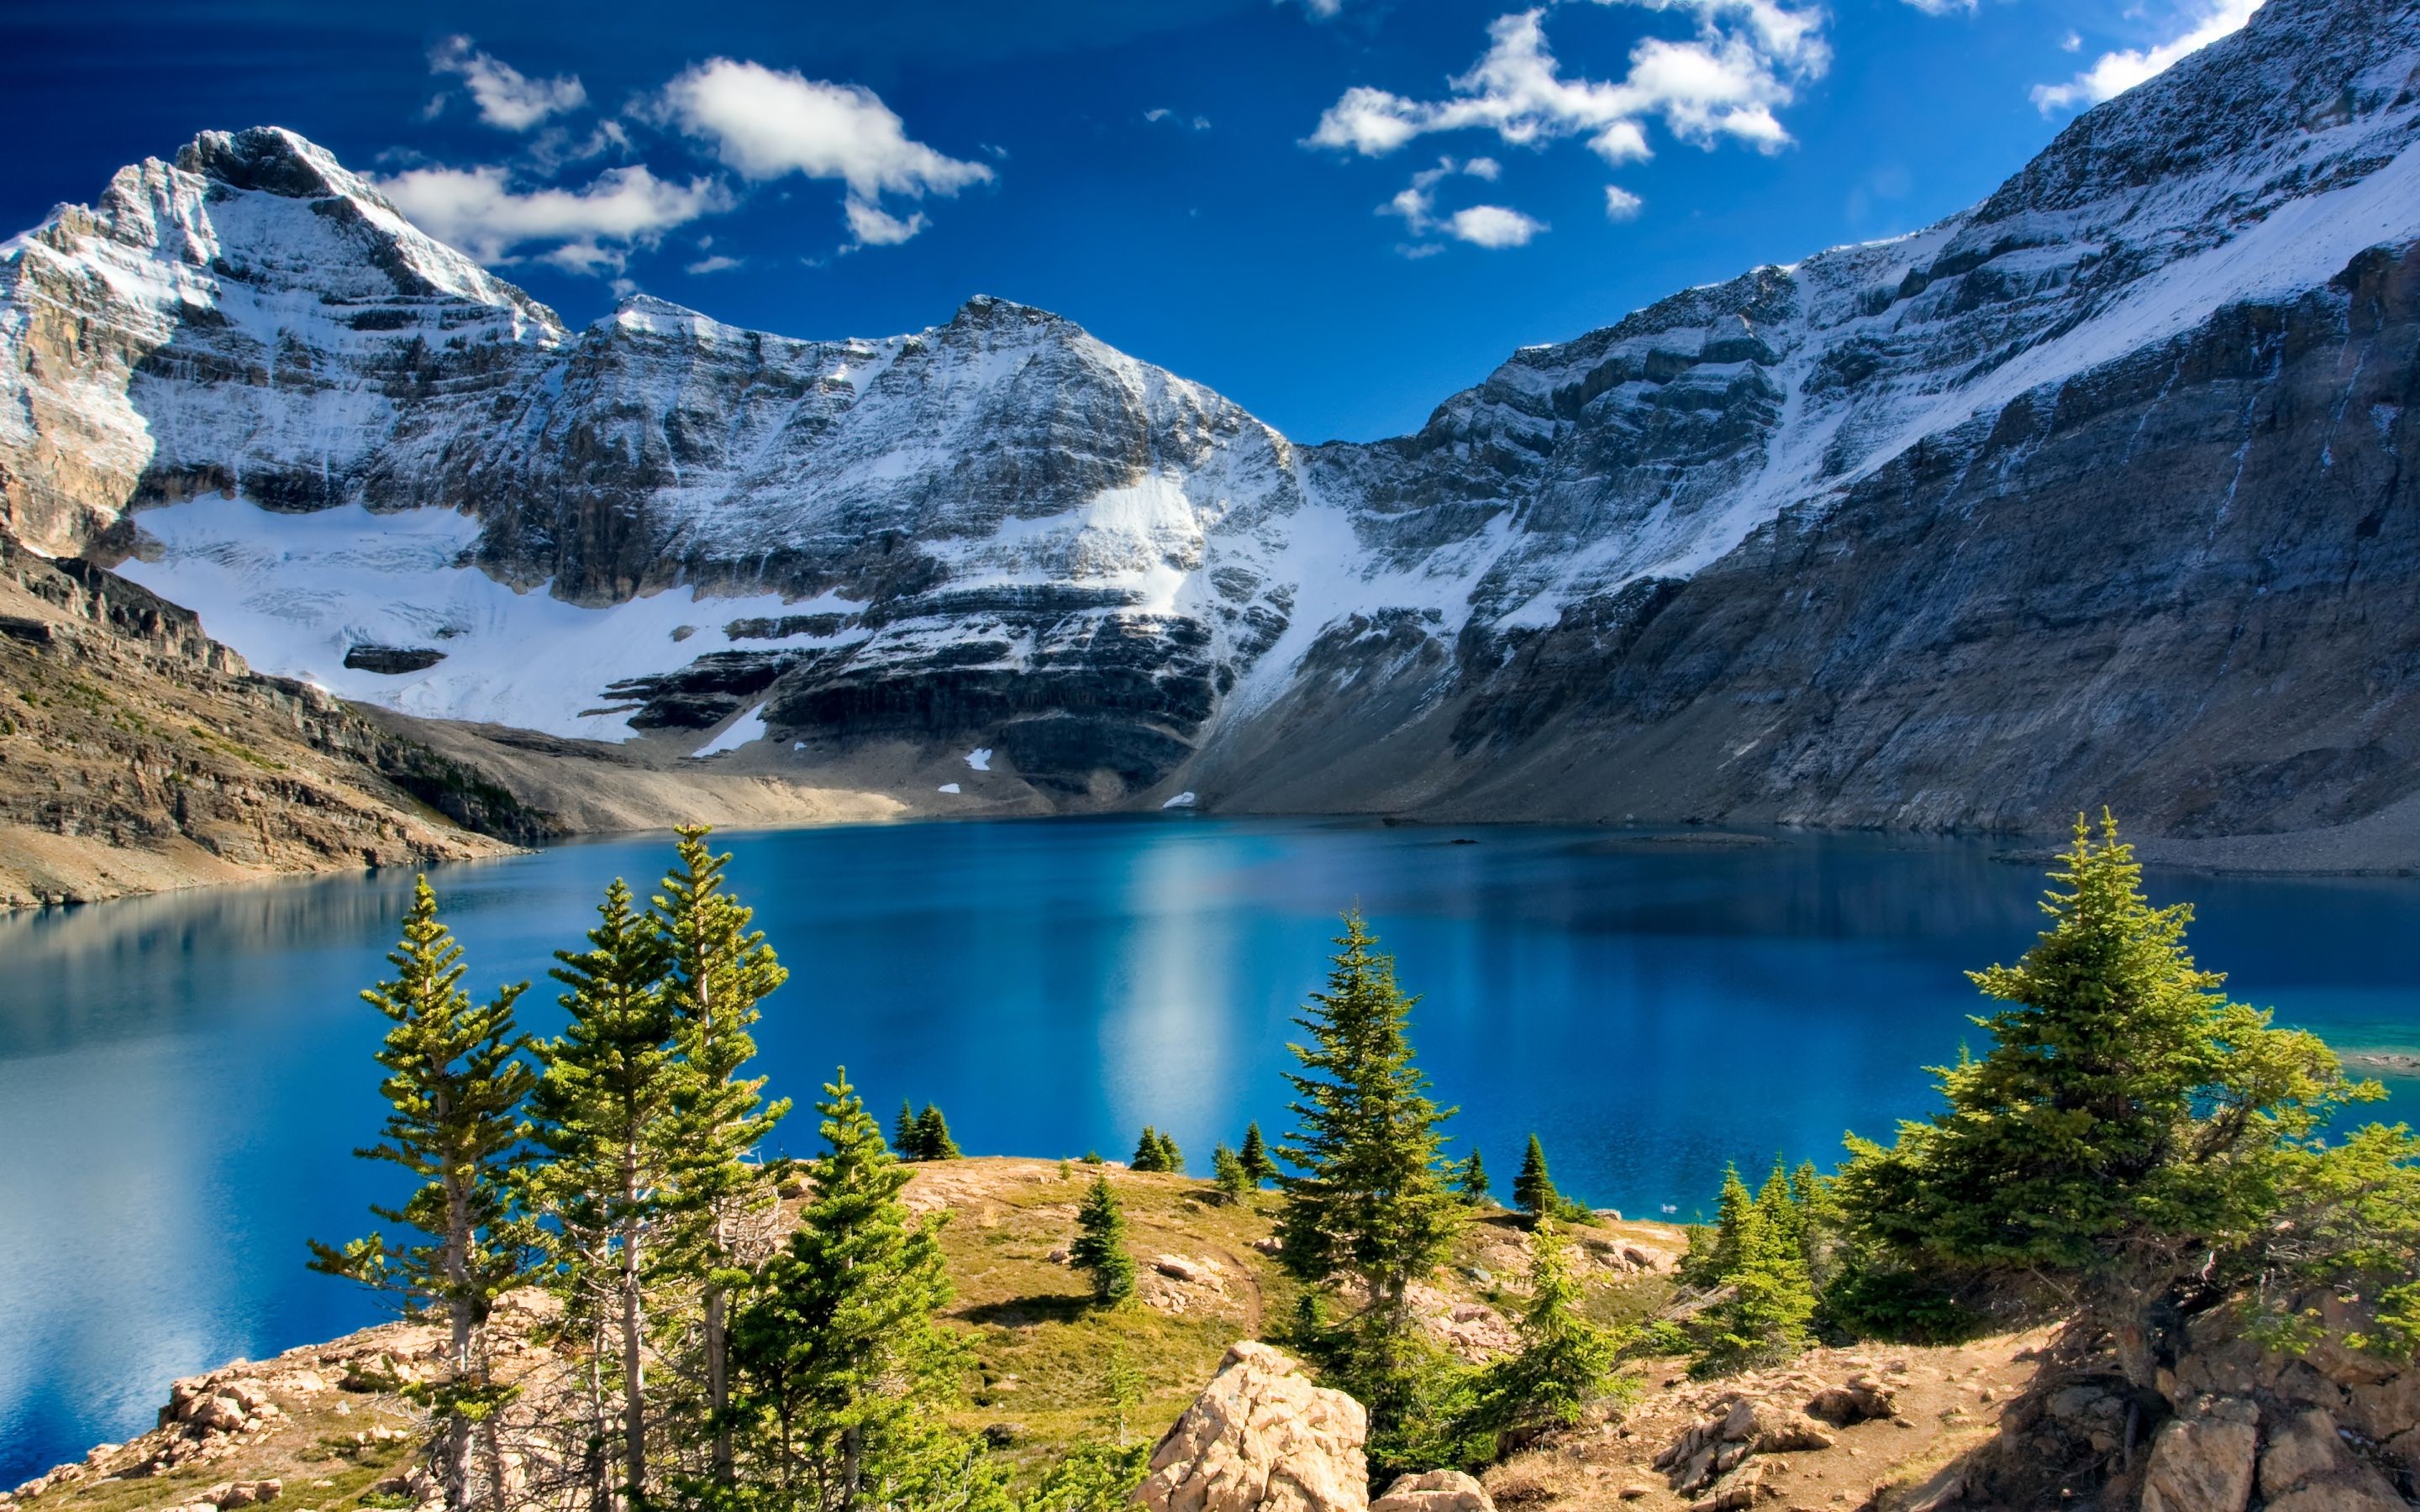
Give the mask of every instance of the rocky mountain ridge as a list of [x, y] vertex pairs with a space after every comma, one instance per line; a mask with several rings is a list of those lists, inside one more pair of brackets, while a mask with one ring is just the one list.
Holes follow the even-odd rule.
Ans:
[[2109, 800], [2149, 833], [2234, 835], [2420, 819], [2419, 626], [2409, 612], [2420, 542], [2402, 480], [2420, 336], [2420, 3], [2272, 0], [2243, 31], [2082, 117], [1981, 206], [1924, 231], [1684, 292], [1574, 342], [1524, 349], [1405, 439], [1298, 447], [1219, 395], [1110, 349], [1057, 316], [986, 297], [914, 336], [818, 343], [742, 331], [643, 296], [583, 332], [412, 227], [367, 183], [288, 131], [209, 133], [0, 249], [0, 510], [29, 546], [114, 560], [263, 667], [409, 714], [641, 745], [799, 782], [863, 778], [872, 749], [898, 800], [926, 810], [1162, 805], [1588, 820], [1689, 818], [2029, 830]]

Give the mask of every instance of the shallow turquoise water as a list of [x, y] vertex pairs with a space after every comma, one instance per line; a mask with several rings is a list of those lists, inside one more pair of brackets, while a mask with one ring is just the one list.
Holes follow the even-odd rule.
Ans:
[[[1529, 1131], [1542, 1134], [1559, 1182], [1590, 1203], [1687, 1217], [1711, 1197], [1725, 1160], [1833, 1159], [1845, 1128], [1878, 1134], [1931, 1105], [1922, 1066], [1953, 1057], [1978, 1003], [1961, 972], [2023, 952], [2038, 927], [2039, 875], [1972, 843], [1801, 835], [1753, 846], [1642, 845], [1588, 832], [1185, 818], [940, 825], [730, 835], [735, 877], [793, 974], [759, 1032], [773, 1091], [805, 1101], [842, 1061], [885, 1119], [903, 1096], [939, 1102], [970, 1152], [1125, 1156], [1146, 1120], [1174, 1132], [1197, 1171], [1252, 1118], [1282, 1130], [1291, 1017], [1320, 978], [1336, 909], [1358, 898], [1415, 992], [1422, 1062], [1503, 1184]], [[383, 1022], [353, 995], [380, 973], [411, 882], [392, 873], [0, 917], [0, 1487], [147, 1427], [171, 1378], [375, 1321], [371, 1299], [303, 1270], [303, 1240], [361, 1232], [365, 1201], [396, 1196], [392, 1170], [351, 1159], [380, 1118], [370, 1055]], [[2420, 1047], [2420, 885], [2396, 880], [2246, 881], [2155, 874], [2154, 893], [2197, 903], [2196, 947], [2242, 995], [2353, 1047]], [[566, 846], [529, 858], [442, 870], [435, 878], [479, 988], [529, 977], [532, 1026], [554, 1027], [549, 952], [574, 942], [605, 879], [659, 875], [669, 847], [650, 840]], [[2420, 1111], [2420, 1083], [2401, 1082], [2386, 1117]], [[812, 1142], [812, 1119], [795, 1116], [778, 1144]]]

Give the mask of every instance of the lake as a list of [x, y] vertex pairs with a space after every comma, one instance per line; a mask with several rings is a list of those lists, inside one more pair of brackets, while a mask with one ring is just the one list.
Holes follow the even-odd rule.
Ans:
[[[1252, 1119], [1283, 1131], [1292, 1018], [1322, 976], [1338, 910], [1357, 899], [1416, 993], [1415, 1042], [1461, 1137], [1481, 1147], [1503, 1196], [1531, 1130], [1570, 1194], [1637, 1215], [1692, 1217], [1710, 1203], [1727, 1159], [1759, 1173], [1776, 1151], [1830, 1165], [1847, 1128], [1876, 1135], [1932, 1105], [1923, 1065], [1953, 1057], [1980, 1005], [1962, 972], [2022, 954], [2039, 928], [2040, 869], [1994, 861], [1986, 842], [1807, 834], [1658, 841], [1599, 831], [1174, 817], [925, 825], [728, 835], [734, 879], [792, 974], [757, 1031], [771, 1091], [805, 1103], [840, 1062], [886, 1122], [902, 1098], [939, 1102], [969, 1152], [1126, 1157], [1145, 1121], [1174, 1133], [1196, 1173]], [[360, 1234], [367, 1201], [396, 1199], [400, 1172], [352, 1158], [380, 1119], [372, 1053], [385, 1022], [355, 995], [382, 973], [412, 879], [386, 872], [0, 917], [0, 1488], [148, 1427], [173, 1377], [347, 1332], [380, 1317], [372, 1298], [303, 1269], [305, 1241]], [[2195, 902], [2197, 952], [2242, 995], [2350, 1049], [2420, 1046], [2420, 885], [2398, 879], [2247, 880], [2153, 873], [2154, 898]], [[671, 847], [652, 838], [585, 843], [435, 873], [445, 915], [469, 949], [474, 991], [530, 977], [525, 1021], [556, 1028], [550, 952], [577, 943], [606, 879], [659, 877]], [[803, 1111], [774, 1140], [803, 1153], [815, 1136]], [[2383, 1117], [2420, 1111], [2420, 1083], [2402, 1081]]]

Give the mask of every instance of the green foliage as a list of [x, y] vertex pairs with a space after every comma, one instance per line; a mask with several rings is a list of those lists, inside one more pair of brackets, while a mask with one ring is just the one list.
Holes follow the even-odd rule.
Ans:
[[1242, 1157], [1221, 1141], [1214, 1148], [1213, 1162], [1214, 1182], [1222, 1201], [1231, 1204], [1239, 1204], [1245, 1201], [1254, 1187]]
[[1071, 1247], [1072, 1264], [1090, 1274], [1096, 1302], [1114, 1306], [1133, 1295], [1137, 1269], [1127, 1249], [1127, 1226], [1122, 1207], [1105, 1171], [1096, 1174], [1078, 1211], [1078, 1233]]
[[918, 1118], [910, 1101], [903, 1098], [898, 1114], [894, 1118], [890, 1144], [896, 1158], [911, 1162], [917, 1159], [921, 1142]]
[[1020, 1512], [1124, 1512], [1132, 1503], [1135, 1490], [1145, 1478], [1152, 1448], [1147, 1443], [1121, 1446], [1100, 1443], [1081, 1443], [1054, 1464], [1020, 1504]]
[[[424, 1237], [397, 1245], [380, 1231], [337, 1248], [314, 1241], [312, 1268], [393, 1293], [407, 1313], [437, 1308], [450, 1328], [446, 1376], [415, 1394], [440, 1418], [437, 1458], [449, 1507], [469, 1504], [473, 1426], [489, 1419], [513, 1393], [491, 1379], [485, 1329], [496, 1298], [532, 1276], [537, 1234], [522, 1207], [520, 1173], [528, 1155], [520, 1104], [536, 1081], [512, 1011], [526, 983], [503, 988], [485, 1004], [475, 1004], [459, 984], [467, 971], [461, 949], [439, 918], [436, 897], [424, 876], [418, 879], [397, 948], [386, 957], [397, 974], [361, 994], [391, 1025], [376, 1058], [387, 1073], [380, 1088], [389, 1105], [380, 1143], [356, 1153], [399, 1165], [418, 1183], [399, 1208], [372, 1207], [375, 1216]], [[489, 1473], [502, 1474], [490, 1440]]]
[[952, 1134], [944, 1116], [936, 1104], [928, 1102], [915, 1120], [913, 1146], [916, 1159], [922, 1162], [962, 1159], [962, 1153]]
[[1156, 1173], [1181, 1173], [1183, 1169], [1182, 1154], [1174, 1139], [1147, 1124], [1143, 1128], [1128, 1168], [1138, 1172]]
[[[649, 1414], [643, 1354], [648, 1348], [649, 1288], [660, 1268], [655, 1246], [665, 1226], [667, 1187], [678, 1157], [671, 1136], [688, 1070], [674, 1052], [675, 1019], [665, 988], [670, 949], [653, 920], [633, 911], [630, 889], [619, 878], [610, 884], [584, 952], [558, 951], [554, 978], [570, 989], [560, 999], [569, 1017], [565, 1035], [540, 1047], [543, 1076], [529, 1096], [536, 1140], [544, 1158], [529, 1182], [536, 1206], [553, 1221], [546, 1238], [552, 1283], [566, 1300], [567, 1320], [597, 1355], [595, 1413], [600, 1462], [620, 1461], [624, 1487], [642, 1496], [647, 1480], [646, 1436]], [[602, 1391], [617, 1385], [622, 1398], [618, 1424], [607, 1412]]]
[[1464, 1207], [1442, 1179], [1439, 1129], [1451, 1111], [1439, 1109], [1427, 1094], [1429, 1083], [1415, 1065], [1405, 1026], [1413, 1002], [1396, 986], [1393, 959], [1378, 951], [1358, 910], [1348, 914], [1326, 985], [1296, 1022], [1311, 1036], [1312, 1044], [1290, 1046], [1304, 1071], [1288, 1076], [1299, 1098], [1290, 1106], [1301, 1124], [1280, 1154], [1303, 1174], [1281, 1179], [1286, 1202], [1280, 1222], [1282, 1261], [1295, 1275], [1316, 1283], [1345, 1268], [1364, 1280], [1373, 1311], [1400, 1307], [1406, 1285], [1442, 1260], [1464, 1218]]
[[1553, 1214], [1539, 1215], [1533, 1227], [1528, 1279], [1530, 1296], [1516, 1323], [1521, 1349], [1488, 1366], [1478, 1385], [1478, 1424], [1502, 1442], [1535, 1430], [1575, 1425], [1589, 1403], [1605, 1395], [1621, 1348], [1621, 1339], [1586, 1318], [1580, 1310], [1581, 1288], [1571, 1273], [1564, 1241]]
[[908, 1179], [842, 1072], [817, 1104], [827, 1151], [808, 1166], [809, 1197], [797, 1227], [739, 1305], [731, 1327], [737, 1386], [729, 1413], [745, 1442], [754, 1501], [827, 1512], [881, 1505], [937, 1505], [976, 1458], [973, 1446], [947, 1427], [945, 1413], [958, 1396], [965, 1350], [935, 1319], [952, 1293], [931, 1225], [914, 1223], [899, 1197]]
[[1892, 1147], [1855, 1139], [1838, 1191], [1852, 1223], [1875, 1248], [1916, 1272], [1962, 1269], [2029, 1273], [2074, 1289], [2087, 1326], [2108, 1332], [2129, 1380], [2148, 1386], [2173, 1340], [2185, 1293], [2269, 1275], [2322, 1271], [2334, 1260], [2298, 1230], [2281, 1237], [2277, 1215], [2300, 1211], [2322, 1231], [2368, 1181], [2337, 1174], [2366, 1165], [2370, 1180], [2403, 1188], [2412, 1180], [2409, 1149], [2396, 1150], [2393, 1134], [2329, 1150], [2319, 1133], [2344, 1103], [2380, 1095], [2374, 1085], [2349, 1082], [2334, 1054], [2313, 1035], [2272, 1027], [2268, 1014], [2225, 999], [2221, 975], [2201, 970], [2184, 946], [2189, 906], [2152, 907], [2140, 889], [2140, 871], [2105, 813], [2098, 844], [2083, 818], [2042, 906], [2053, 922], [2019, 964], [1973, 974], [1983, 993], [2006, 1006], [1976, 1021], [1993, 1040], [1986, 1055], [1935, 1070], [1947, 1109], [1926, 1121], [1903, 1123]]
[[1455, 1168], [1453, 1181], [1454, 1188], [1468, 1206], [1475, 1208], [1490, 1204], [1490, 1181], [1478, 1149], [1474, 1147], [1466, 1157]]
[[1817, 1297], [1805, 1255], [1806, 1218], [1791, 1193], [1785, 1169], [1779, 1161], [1759, 1196], [1727, 1222], [1728, 1236], [1718, 1236], [1718, 1247], [1727, 1247], [1730, 1261], [1718, 1281], [1729, 1290], [1701, 1313], [1700, 1366], [1717, 1371], [1781, 1360], [1802, 1351], [1809, 1344]]
[[1249, 1123], [1239, 1153], [1248, 1178], [1256, 1185], [1276, 1179], [1280, 1173], [1271, 1156], [1256, 1120]]
[[741, 1075], [757, 1048], [750, 1031], [760, 1016], [759, 1004], [788, 976], [761, 933], [749, 930], [753, 913], [724, 887], [728, 854], [717, 855], [706, 844], [706, 825], [676, 826], [676, 859], [654, 903], [670, 964], [664, 990], [675, 1017], [674, 1041], [685, 1069], [671, 1134], [678, 1158], [672, 1182], [683, 1261], [700, 1280], [701, 1323], [699, 1341], [709, 1418], [716, 1424], [712, 1457], [716, 1479], [728, 1484], [735, 1469], [728, 1423], [727, 1310], [730, 1292], [747, 1280], [740, 1235], [761, 1226], [775, 1204], [774, 1184], [753, 1152], [790, 1107], [787, 1101], [763, 1102], [764, 1078]]
[[1540, 1139], [1533, 1132], [1528, 1137], [1522, 1163], [1513, 1184], [1514, 1206], [1533, 1220], [1555, 1212], [1561, 1206], [1561, 1199], [1552, 1181]]

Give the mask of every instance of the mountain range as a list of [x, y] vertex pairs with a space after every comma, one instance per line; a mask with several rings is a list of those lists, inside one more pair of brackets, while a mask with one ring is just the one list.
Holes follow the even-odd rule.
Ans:
[[1926, 229], [1684, 291], [1569, 343], [1523, 348], [1404, 438], [1301, 445], [1209, 390], [1110, 348], [1059, 316], [987, 296], [910, 336], [816, 342], [738, 329], [643, 295], [584, 331], [410, 224], [368, 181], [290, 131], [209, 131], [0, 247], [0, 529], [33, 554], [86, 559], [179, 606], [261, 671], [318, 686], [579, 826], [581, 793], [619, 770], [876, 795], [899, 811], [964, 813], [1163, 807], [1592, 822], [1713, 821], [2037, 832], [2105, 802], [2152, 835], [2420, 834], [2420, 532], [2401, 462], [2420, 451], [2420, 2], [2270, 0], [2244, 29], [2079, 118], [1980, 205]]

